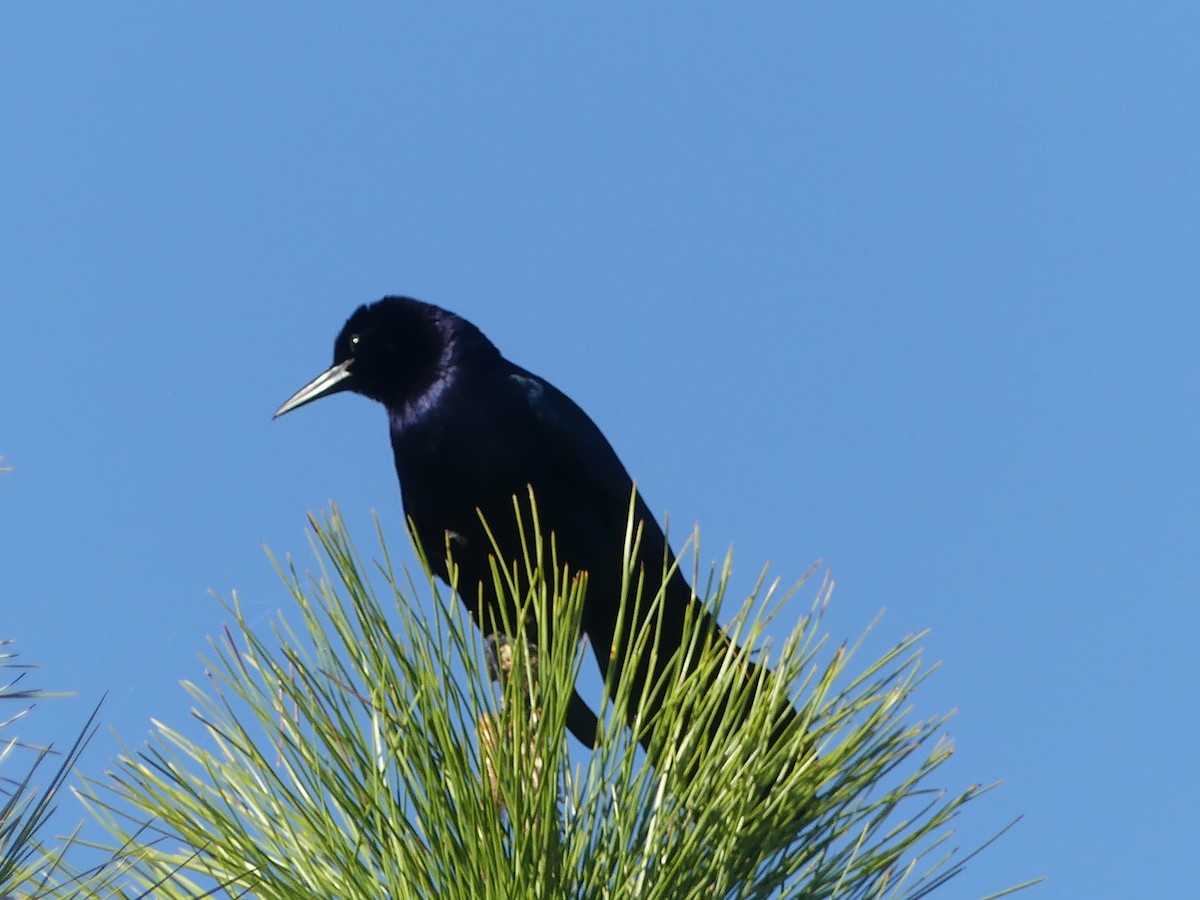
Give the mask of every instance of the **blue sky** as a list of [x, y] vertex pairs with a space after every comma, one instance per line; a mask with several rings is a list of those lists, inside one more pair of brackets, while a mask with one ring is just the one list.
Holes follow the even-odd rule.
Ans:
[[[260, 546], [308, 559], [304, 514], [335, 498], [366, 545], [374, 509], [399, 547], [402, 521], [382, 411], [359, 398], [336, 398], [272, 424], [275, 406], [329, 363], [333, 337], [353, 307], [388, 293], [408, 293], [466, 314], [513, 359], [566, 389], [606, 431], [654, 507], [683, 529], [700, 522], [706, 561], [735, 545], [738, 583], [748, 589], [764, 560], [790, 579], [821, 558], [838, 583], [827, 624], [836, 640], [855, 636], [886, 606], [875, 647], [928, 627], [927, 655], [943, 665], [916, 700], [923, 716], [958, 707], [947, 787], [1005, 779], [1003, 787], [966, 814], [959, 836], [972, 847], [1018, 814], [1026, 818], [946, 893], [967, 898], [1044, 874], [1040, 897], [1182, 896], [1196, 889], [1191, 857], [1200, 790], [1195, 649], [1200, 534], [1198, 312], [1200, 9], [1194, 3], [766, 4], [734, 11], [707, 4], [510, 10], [491, 6], [164, 4], [0, 5], [0, 288], [3, 336], [0, 451], [15, 471], [0, 477], [0, 636], [16, 638], [44, 687], [78, 690], [77, 698], [42, 705], [23, 737], [65, 740], [105, 690], [103, 720], [136, 744], [152, 717], [180, 721], [189, 705], [177, 681], [200, 676], [196, 657], [226, 617], [207, 592], [238, 593], [265, 620], [286, 598]], [[88, 755], [97, 771], [116, 748], [106, 730]]]

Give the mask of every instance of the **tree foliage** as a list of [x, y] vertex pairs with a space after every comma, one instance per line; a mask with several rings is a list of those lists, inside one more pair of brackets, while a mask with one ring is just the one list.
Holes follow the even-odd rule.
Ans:
[[[598, 748], [572, 756], [565, 734], [566, 704], [582, 659], [577, 635], [586, 580], [559, 569], [541, 535], [529, 535], [525, 560], [533, 587], [518, 603], [539, 623], [533, 646], [513, 626], [502, 690], [488, 681], [480, 638], [457, 598], [395, 566], [381, 538], [377, 564], [364, 564], [336, 510], [312, 523], [319, 573], [303, 576], [290, 561], [279, 568], [299, 616], [281, 614], [268, 633], [252, 627], [234, 595], [231, 626], [213, 643], [206, 684], [187, 684], [196, 705], [194, 735], [158, 722], [154, 741], [121, 757], [107, 778], [90, 781], [87, 803], [109, 828], [124, 881], [120, 896], [297, 898], [462, 897], [762, 898], [769, 897], [921, 897], [948, 882], [966, 861], [949, 843], [951, 821], [985, 789], [973, 785], [952, 793], [929, 785], [952, 750], [942, 734], [945, 717], [914, 721], [908, 701], [926, 674], [916, 636], [905, 637], [879, 659], [859, 666], [853, 647], [827, 648], [819, 627], [830, 584], [817, 589], [813, 606], [780, 645], [758, 649], [775, 674], [749, 684], [746, 651], [732, 645], [708, 650], [699, 669], [672, 687], [648, 754], [642, 752], [615, 711], [629, 694], [629, 684], [608, 684]], [[729, 626], [739, 646], [761, 646], [764, 624], [789, 596], [762, 578]], [[773, 710], [787, 696], [797, 703], [807, 730], [772, 741]], [[729, 558], [712, 586], [710, 604], [726, 600]], [[497, 568], [497, 584], [510, 588], [522, 581]], [[727, 717], [730, 696], [747, 705], [744, 714]]]

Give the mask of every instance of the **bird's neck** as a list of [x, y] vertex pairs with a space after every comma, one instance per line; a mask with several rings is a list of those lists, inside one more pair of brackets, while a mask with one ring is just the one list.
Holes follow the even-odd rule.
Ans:
[[437, 417], [434, 414], [452, 391], [457, 380], [455, 371], [451, 369], [444, 372], [416, 396], [396, 403], [386, 404], [390, 430], [393, 436], [404, 434], [418, 428], [424, 423]]

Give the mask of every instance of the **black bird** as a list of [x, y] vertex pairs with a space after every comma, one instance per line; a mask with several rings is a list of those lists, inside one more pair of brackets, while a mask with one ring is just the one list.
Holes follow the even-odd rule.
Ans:
[[[642, 653], [634, 682], [639, 693], [654, 685], [648, 697], [634, 696], [624, 713], [631, 723], [640, 702], [650, 714], [661, 708], [663, 674], [682, 644], [686, 617], [699, 617], [707, 641], [729, 641], [679, 572], [663, 532], [638, 493], [633, 514], [643, 529], [637, 562], [643, 578], [640, 609], [626, 612], [623, 634], [616, 633], [622, 592], [623, 552], [634, 482], [604, 435], [579, 406], [545, 380], [508, 361], [477, 327], [454, 313], [410, 298], [390, 296], [355, 310], [334, 342], [334, 365], [296, 393], [275, 412], [276, 417], [334, 392], [351, 391], [382, 403], [387, 409], [392, 447], [405, 510], [437, 576], [450, 580], [444, 552], [449, 538], [452, 560], [459, 570], [458, 591], [485, 634], [500, 630], [499, 609], [489, 562], [493, 547], [479, 519], [482, 515], [509, 564], [522, 556], [513, 496], [525, 501], [532, 487], [543, 535], [553, 533], [559, 566], [589, 573], [581, 622], [603, 674], [621, 676], [630, 639], [654, 627], [647, 614], [648, 600], [663, 590], [656, 671], [650, 672], [650, 652]], [[582, 743], [592, 747], [596, 738], [596, 717], [576, 692], [568, 712], [568, 727]], [[790, 705], [780, 715], [780, 730], [796, 718]], [[643, 727], [637, 738], [649, 749], [651, 728]], [[664, 585], [664, 565], [671, 570]]]

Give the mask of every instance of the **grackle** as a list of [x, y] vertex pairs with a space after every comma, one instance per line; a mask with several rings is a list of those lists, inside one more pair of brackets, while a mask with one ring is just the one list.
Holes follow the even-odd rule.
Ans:
[[[658, 617], [657, 645], [640, 655], [633, 681], [635, 693], [624, 713], [631, 726], [640, 705], [645, 717], [637, 740], [649, 749], [654, 714], [662, 704], [664, 672], [681, 648], [687, 616], [699, 618], [705, 641], [729, 641], [677, 568], [666, 538], [607, 439], [582, 409], [550, 383], [505, 359], [476, 326], [450, 311], [411, 298], [391, 296], [355, 310], [334, 342], [334, 365], [298, 391], [275, 412], [276, 417], [335, 392], [352, 391], [384, 404], [404, 508], [437, 576], [450, 580], [444, 547], [459, 570], [458, 591], [486, 635], [499, 629], [499, 608], [489, 561], [494, 547], [481, 522], [482, 516], [508, 563], [522, 555], [513, 496], [525, 500], [531, 487], [543, 535], [552, 533], [559, 566], [589, 573], [581, 621], [603, 675], [621, 677], [626, 661], [622, 651], [635, 635], [651, 634]], [[624, 570], [622, 558], [632, 497], [635, 521], [643, 529], [637, 560], [642, 598], [617, 634]], [[568, 709], [567, 726], [584, 745], [595, 745], [597, 717], [576, 692]], [[776, 735], [796, 719], [794, 708], [782, 710]], [[649, 600], [662, 590], [662, 607], [651, 615]]]

